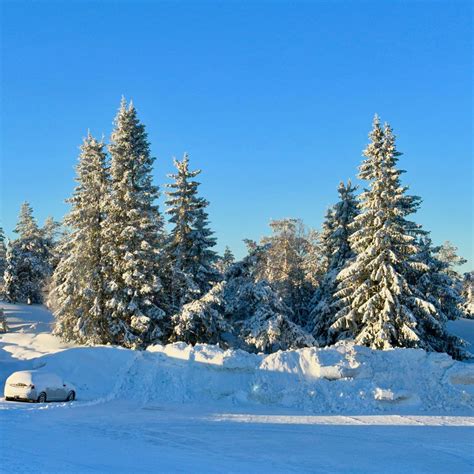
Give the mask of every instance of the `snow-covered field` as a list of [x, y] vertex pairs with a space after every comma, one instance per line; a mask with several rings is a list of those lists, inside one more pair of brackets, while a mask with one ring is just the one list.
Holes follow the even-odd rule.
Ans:
[[[457, 362], [442, 354], [428, 354], [419, 350], [396, 350], [380, 352], [343, 343], [327, 349], [306, 349], [276, 353], [269, 356], [254, 355], [239, 351], [223, 351], [213, 346], [202, 345], [192, 348], [183, 344], [155, 346], [144, 352], [108, 347], [78, 347], [63, 344], [50, 334], [51, 314], [41, 306], [4, 305], [12, 332], [0, 336], [0, 385], [15, 370], [37, 368], [57, 372], [78, 387], [78, 400], [73, 403], [31, 404], [0, 401], [0, 472], [9, 472], [234, 472], [474, 472], [474, 364]], [[450, 329], [474, 343], [474, 321], [463, 320], [450, 323]]]

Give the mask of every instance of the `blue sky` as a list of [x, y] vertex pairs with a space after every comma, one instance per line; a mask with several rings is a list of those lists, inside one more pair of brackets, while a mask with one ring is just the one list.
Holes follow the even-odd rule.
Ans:
[[472, 13], [469, 1], [285, 2], [103, 2], [2, 2], [1, 154], [2, 174], [2, 225], [11, 237], [21, 202], [30, 201], [40, 222], [49, 214], [60, 219], [68, 209], [64, 201], [71, 193], [78, 148], [89, 127], [94, 135], [109, 137], [121, 96], [132, 98], [147, 129], [156, 161], [155, 182], [161, 185], [167, 181], [166, 174], [172, 171], [172, 158], [189, 151], [192, 166], [202, 168], [202, 194], [211, 201], [210, 216], [221, 250], [228, 244], [239, 257], [244, 253], [243, 237], [258, 239], [267, 232], [270, 218], [300, 217], [310, 226], [319, 227], [326, 208], [336, 200], [338, 182], [355, 176], [375, 111], [393, 126], [398, 138], [405, 183], [425, 201], [416, 217], [431, 232], [435, 243], [450, 239], [472, 264], [473, 179], [472, 158]]

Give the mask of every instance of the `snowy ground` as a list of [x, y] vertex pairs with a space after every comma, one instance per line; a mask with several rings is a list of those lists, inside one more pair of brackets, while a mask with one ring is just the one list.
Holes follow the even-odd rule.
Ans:
[[[189, 347], [184, 345], [156, 346], [145, 352], [106, 347], [86, 348], [65, 345], [49, 334], [51, 314], [41, 307], [4, 305], [12, 331], [0, 337], [0, 387], [12, 371], [29, 368], [42, 368], [58, 372], [78, 387], [78, 401], [70, 404], [56, 403], [43, 405], [0, 401], [0, 472], [178, 472], [474, 472], [474, 413], [473, 408], [474, 364], [454, 362], [445, 355], [403, 350], [376, 352], [346, 344], [323, 350], [308, 349], [284, 352], [265, 357], [239, 352], [224, 352], [212, 346]], [[450, 322], [450, 329], [474, 343], [474, 321]]]

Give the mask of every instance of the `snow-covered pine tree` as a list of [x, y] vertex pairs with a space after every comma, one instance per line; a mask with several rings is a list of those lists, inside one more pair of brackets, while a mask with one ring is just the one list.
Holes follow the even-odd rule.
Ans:
[[61, 230], [61, 224], [49, 216], [46, 219], [41, 231], [43, 242], [47, 252], [47, 259], [48, 269], [46, 274], [44, 287], [46, 295], [49, 295], [51, 288], [51, 280], [54, 270], [60, 261], [59, 248], [59, 239], [62, 234]]
[[233, 264], [226, 273], [223, 281], [216, 284], [209, 292], [200, 299], [185, 305], [180, 313], [175, 316], [175, 325], [173, 340], [180, 340], [191, 343], [202, 342], [218, 343], [224, 347], [242, 348], [247, 350], [269, 352], [311, 346], [315, 343], [314, 339], [299, 326], [292, 322], [293, 315], [290, 308], [286, 306], [278, 295], [265, 280], [256, 281], [256, 270], [259, 266], [258, 262], [262, 257], [262, 248], [257, 246], [241, 261]]
[[400, 153], [396, 150], [394, 137], [390, 126], [381, 127], [376, 115], [370, 136], [371, 142], [364, 152], [366, 158], [360, 167], [359, 178], [369, 182], [369, 186], [360, 196], [360, 213], [354, 220], [355, 230], [348, 240], [355, 255], [354, 261], [340, 272], [338, 279], [340, 283], [335, 297], [340, 298], [341, 309], [336, 315], [336, 320], [330, 328], [328, 338], [331, 342], [344, 338], [354, 338], [356, 343], [379, 349], [387, 349], [393, 347], [419, 347], [424, 349], [450, 353], [454, 357], [462, 358], [465, 354], [458, 339], [448, 333], [436, 315], [436, 309], [416, 286], [407, 281], [414, 269], [421, 266], [414, 260], [419, 250], [415, 241], [419, 226], [405, 218], [417, 210], [420, 199], [406, 194], [407, 188], [400, 184], [401, 171], [396, 168]]
[[226, 245], [222, 258], [224, 269], [225, 272], [235, 261], [235, 257], [231, 249], [227, 246]]
[[4, 274], [7, 264], [7, 252], [6, 239], [3, 228], [0, 227], [0, 298], [3, 293], [4, 281]]
[[335, 213], [334, 206], [331, 206], [326, 212], [322, 226], [322, 229], [320, 235], [320, 240], [321, 266], [321, 270], [324, 276], [329, 270], [331, 262], [334, 254], [336, 250], [334, 238], [334, 232], [336, 227], [335, 218]]
[[228, 269], [235, 261], [235, 257], [231, 250], [228, 246], [226, 246], [222, 257], [218, 257], [218, 259], [216, 263], [216, 266], [218, 270], [221, 274], [224, 274]]
[[[105, 146], [103, 142], [99, 142], [89, 134], [83, 141], [76, 171], [76, 179], [77, 185], [72, 196], [68, 201], [72, 208], [64, 220], [70, 232], [63, 240], [57, 253], [62, 256], [54, 271], [51, 283], [51, 288], [48, 304], [52, 308], [56, 321], [54, 333], [64, 340], [85, 344], [105, 344], [112, 341], [109, 335], [108, 318], [108, 311], [105, 304], [106, 300], [103, 249], [104, 240], [102, 226], [104, 219], [104, 201], [108, 192], [108, 184]], [[54, 250], [56, 225], [51, 221], [45, 228], [45, 235], [49, 243], [48, 247]]]
[[210, 230], [208, 215], [206, 209], [209, 204], [207, 200], [201, 198], [198, 200], [199, 206], [196, 213], [196, 217], [192, 232], [192, 242], [191, 255], [194, 266], [193, 273], [193, 278], [199, 289], [199, 294], [202, 295], [206, 294], [216, 282], [220, 280], [220, 274], [216, 268], [217, 254], [212, 248], [216, 245], [216, 240], [213, 236], [214, 232]]
[[321, 346], [328, 344], [327, 336], [330, 327], [334, 322], [334, 317], [338, 310], [337, 299], [333, 296], [337, 289], [337, 276], [354, 255], [350, 247], [349, 238], [353, 231], [352, 226], [354, 219], [358, 213], [358, 204], [354, 193], [356, 189], [349, 180], [347, 184], [341, 182], [338, 188], [339, 200], [332, 208], [328, 210], [321, 235], [321, 245], [325, 270], [325, 274], [313, 297], [313, 308], [309, 318], [312, 334]]
[[256, 273], [262, 259], [266, 258], [267, 248], [257, 245], [243, 260], [231, 266], [225, 276], [224, 291], [225, 313], [232, 324], [238, 339], [244, 343], [244, 349], [268, 353], [283, 350], [314, 346], [316, 341], [299, 325], [294, 322], [294, 316], [292, 310], [287, 306], [279, 295], [266, 280], [257, 279]]
[[436, 248], [437, 257], [440, 261], [444, 263], [446, 267], [446, 271], [452, 278], [457, 280], [461, 280], [461, 276], [456, 269], [456, 267], [464, 264], [468, 261], [457, 254], [458, 248], [448, 241], [445, 241], [441, 246]]
[[164, 308], [165, 300], [161, 279], [164, 263], [163, 248], [165, 238], [163, 220], [156, 203], [159, 193], [158, 188], [152, 184], [152, 170], [154, 159], [151, 155], [145, 127], [138, 119], [136, 110], [132, 103], [128, 106], [123, 98], [116, 119], [109, 146], [110, 160], [110, 191], [105, 201], [105, 219], [103, 223], [104, 244], [102, 250], [106, 260], [105, 275], [108, 291], [106, 303], [110, 313], [110, 326], [108, 331], [114, 344], [135, 348], [142, 347], [157, 340], [162, 341], [166, 336], [168, 321]]
[[41, 230], [46, 247], [48, 251], [49, 257], [49, 261], [52, 272], [59, 262], [60, 257], [58, 254], [58, 247], [59, 241], [63, 233], [62, 234], [61, 228], [62, 226], [60, 222], [56, 221], [50, 216], [48, 216], [45, 221], [43, 226]]
[[18, 238], [10, 242], [7, 253], [7, 264], [4, 275], [4, 291], [7, 302], [36, 304], [43, 302], [43, 288], [49, 271], [48, 252], [43, 240], [41, 232], [33, 215], [33, 211], [29, 203], [26, 202], [22, 205], [18, 222], [14, 232], [18, 234]]
[[423, 236], [418, 243], [419, 251], [417, 258], [424, 266], [420, 271], [415, 273], [413, 284], [418, 284], [420, 289], [428, 300], [436, 307], [436, 315], [443, 324], [448, 320], [453, 320], [463, 316], [463, 309], [464, 300], [461, 294], [462, 288], [460, 284], [454, 280], [449, 270], [449, 263], [438, 258], [440, 251], [440, 247], [433, 247], [431, 239], [427, 236]]
[[211, 290], [199, 299], [186, 304], [182, 308], [180, 312], [173, 316], [173, 332], [170, 339], [172, 341], [182, 341], [192, 345], [199, 343], [218, 344], [224, 347], [228, 347], [228, 341], [226, 338], [232, 331], [231, 325], [225, 316], [223, 296], [223, 282], [219, 282], [213, 286]]
[[474, 318], [474, 271], [471, 271], [464, 274], [462, 295], [464, 299], [463, 309], [465, 317], [470, 318]]
[[8, 327], [5, 314], [3, 308], [0, 307], [0, 333], [5, 333], [8, 331]]
[[287, 218], [280, 220], [274, 220], [269, 223], [273, 232], [271, 236], [261, 239], [261, 251], [262, 258], [257, 273], [258, 279], [267, 280], [282, 298], [284, 303], [292, 310], [295, 324], [306, 325], [309, 312], [309, 304], [314, 291], [314, 287], [307, 271], [309, 261], [313, 256], [313, 245], [311, 239], [312, 234], [304, 225], [300, 219]]
[[462, 257], [458, 255], [458, 248], [448, 241], [445, 241], [442, 245], [436, 248], [436, 256], [438, 260], [444, 263], [445, 267], [444, 271], [452, 280], [457, 292], [460, 293], [462, 292], [462, 277], [456, 268], [464, 264], [468, 261]]
[[181, 161], [173, 160], [178, 173], [168, 175], [175, 182], [165, 185], [168, 187], [166, 205], [168, 206], [167, 213], [171, 216], [170, 221], [173, 225], [169, 238], [167, 252], [170, 268], [170, 289], [172, 309], [176, 312], [180, 311], [183, 305], [203, 296], [220, 277], [215, 267], [217, 256], [212, 248], [215, 244], [213, 233], [209, 228], [206, 210], [208, 203], [205, 199], [198, 197], [198, 188], [200, 183], [194, 179], [202, 170], [189, 170], [189, 158], [186, 153]]

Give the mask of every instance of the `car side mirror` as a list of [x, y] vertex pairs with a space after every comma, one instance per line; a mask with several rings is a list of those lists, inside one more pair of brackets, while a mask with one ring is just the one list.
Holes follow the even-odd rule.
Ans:
[[66, 384], [63, 384], [63, 387], [66, 387]]

